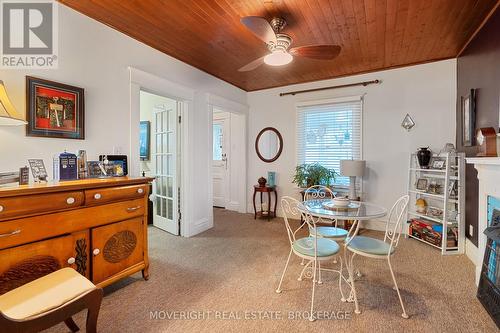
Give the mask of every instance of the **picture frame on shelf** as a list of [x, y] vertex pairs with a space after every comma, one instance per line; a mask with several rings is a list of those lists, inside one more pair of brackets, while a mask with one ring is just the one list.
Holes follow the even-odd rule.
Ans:
[[475, 99], [475, 89], [471, 89], [469, 95], [465, 96], [461, 98], [461, 108], [462, 118], [461, 116], [462, 124], [462, 146], [473, 146], [474, 142], [475, 134], [475, 116], [476, 112]]
[[416, 189], [419, 191], [427, 191], [428, 185], [428, 179], [424, 178], [418, 178], [416, 184]]
[[431, 169], [436, 169], [441, 170], [445, 168], [446, 162], [444, 159], [436, 159], [432, 161]]
[[457, 199], [458, 197], [458, 184], [457, 180], [454, 179], [449, 181], [448, 190], [448, 194], [450, 199]]
[[85, 140], [84, 97], [84, 89], [79, 87], [29, 76], [26, 76], [26, 135], [36, 137], [60, 138]]

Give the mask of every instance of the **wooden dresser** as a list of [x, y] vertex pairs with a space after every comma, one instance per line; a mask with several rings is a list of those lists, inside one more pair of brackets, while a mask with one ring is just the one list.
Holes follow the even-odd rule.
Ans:
[[141, 271], [144, 279], [148, 280], [148, 267], [147, 224], [149, 185], [151, 178], [121, 178], [93, 179], [0, 188], [0, 294], [1, 294], [63, 267], [71, 267], [94, 282], [98, 287], [103, 287], [131, 274]]

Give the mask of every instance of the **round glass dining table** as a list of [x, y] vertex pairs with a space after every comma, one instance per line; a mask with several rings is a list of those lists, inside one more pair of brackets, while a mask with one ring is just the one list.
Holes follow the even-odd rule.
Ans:
[[348, 207], [339, 207], [333, 206], [331, 199], [313, 199], [304, 201], [303, 204], [306, 211], [304, 212], [316, 217], [327, 219], [352, 220], [359, 220], [357, 221], [374, 219], [383, 217], [387, 215], [387, 210], [383, 207], [372, 203], [356, 201], [351, 201]]

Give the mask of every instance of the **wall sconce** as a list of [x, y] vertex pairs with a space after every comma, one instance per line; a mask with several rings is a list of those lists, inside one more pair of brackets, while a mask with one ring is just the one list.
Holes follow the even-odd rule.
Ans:
[[403, 120], [401, 124], [402, 127], [409, 131], [415, 126], [415, 123], [409, 114], [406, 114], [406, 115]]
[[16, 126], [23, 125], [28, 124], [18, 113], [14, 107], [7, 94], [3, 81], [0, 80], [0, 126]]

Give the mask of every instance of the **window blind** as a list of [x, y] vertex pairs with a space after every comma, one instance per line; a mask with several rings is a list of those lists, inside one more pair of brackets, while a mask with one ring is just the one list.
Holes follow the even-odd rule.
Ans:
[[[362, 135], [362, 101], [360, 97], [356, 97], [349, 100], [343, 99], [337, 102], [333, 101], [323, 103], [302, 105], [297, 105], [297, 160], [299, 164], [307, 163], [308, 164], [317, 162], [330, 169], [333, 169], [340, 174], [340, 160], [347, 159], [361, 159]], [[349, 186], [349, 177], [337, 177], [336, 181], [334, 185], [341, 186]]]

